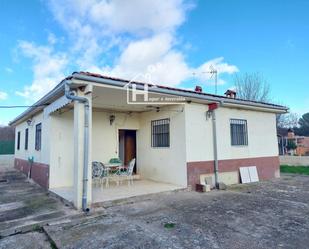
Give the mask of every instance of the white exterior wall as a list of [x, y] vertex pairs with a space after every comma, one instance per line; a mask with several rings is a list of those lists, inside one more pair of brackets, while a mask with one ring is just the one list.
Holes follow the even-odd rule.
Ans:
[[[49, 133], [50, 127], [50, 117], [44, 117], [43, 111], [32, 118], [33, 122], [29, 127], [26, 121], [25, 121], [17, 125], [15, 131], [15, 158], [26, 160], [30, 157], [34, 156], [34, 161], [40, 163], [49, 164], [49, 156], [50, 156], [49, 152], [50, 146], [49, 142], [50, 132]], [[35, 135], [36, 125], [42, 122], [41, 147], [40, 151], [35, 150]], [[29, 129], [28, 138], [28, 150], [25, 150], [25, 129], [27, 128]], [[18, 132], [20, 132], [20, 148], [21, 149], [17, 150], [17, 146]]]
[[[158, 181], [175, 184], [182, 186], [187, 186], [186, 160], [185, 125], [185, 111], [181, 112], [177, 111], [182, 109], [183, 105], [166, 108], [159, 112], [142, 113], [140, 120], [140, 129], [137, 134], [137, 163], [139, 172], [142, 177]], [[170, 118], [170, 148], [151, 148], [151, 120]], [[172, 108], [172, 112], [168, 110]]]
[[[278, 150], [276, 132], [276, 115], [272, 113], [244, 110], [232, 108], [220, 107], [216, 111], [218, 158], [219, 160], [261, 157], [276, 156], [278, 155]], [[212, 122], [211, 118], [207, 120], [205, 113], [208, 109], [207, 105], [197, 104], [192, 103], [190, 104], [186, 104], [186, 137], [187, 159], [188, 162], [200, 161], [209, 161], [214, 160], [213, 151], [213, 143]], [[243, 119], [247, 120], [248, 134], [248, 146], [231, 146], [230, 127], [230, 119]]]
[[[276, 115], [272, 113], [260, 112], [226, 108], [219, 108], [217, 111], [217, 126], [218, 148], [218, 156], [220, 160], [227, 159], [249, 158], [260, 157], [278, 156], [278, 145], [276, 133]], [[243, 119], [247, 120], [248, 138], [248, 146], [231, 146], [230, 129], [230, 119]]]
[[[111, 158], [115, 158], [119, 157], [118, 146], [118, 129], [128, 129], [137, 130], [140, 128], [139, 119], [139, 114], [133, 113], [132, 114], [107, 112], [98, 110], [99, 111], [93, 110], [92, 132], [93, 136], [92, 141], [92, 161], [97, 161], [107, 163]], [[111, 126], [109, 117], [109, 115], [115, 115], [115, 120]]]
[[206, 116], [205, 114], [209, 107], [206, 105], [192, 103], [190, 104], [186, 104], [185, 109], [185, 124], [186, 144], [187, 160], [188, 162], [199, 161], [208, 161], [213, 160], [213, 143], [212, 122], [210, 119], [206, 120]]
[[50, 175], [49, 184], [50, 188], [67, 187], [73, 187], [74, 167], [74, 130], [73, 111], [71, 110], [63, 113], [55, 113], [51, 114], [50, 118], [51, 122], [50, 137], [50, 144], [52, 145], [50, 149]]

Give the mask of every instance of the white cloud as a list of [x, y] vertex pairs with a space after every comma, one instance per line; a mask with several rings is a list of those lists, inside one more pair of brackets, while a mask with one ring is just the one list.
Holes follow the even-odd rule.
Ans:
[[59, 81], [65, 77], [64, 71], [67, 65], [68, 61], [66, 54], [54, 52], [53, 48], [48, 46], [38, 46], [30, 42], [24, 41], [19, 41], [19, 48], [23, 55], [33, 60], [33, 82], [30, 84], [25, 86], [22, 91], [17, 91], [16, 94], [24, 97], [30, 100], [36, 100], [41, 97], [53, 88]]
[[184, 22], [186, 7], [182, 0], [156, 1], [132, 0], [130, 1], [116, 0], [114, 1], [98, 1], [90, 7], [90, 17], [93, 22], [113, 32], [121, 33], [124, 32], [134, 33], [153, 32], [157, 33], [164, 31], [164, 32], [172, 30]]
[[[130, 43], [122, 53], [114, 68], [106, 68], [105, 70], [111, 75], [131, 79], [137, 77], [142, 78], [146, 75], [150, 74], [151, 80], [154, 83], [159, 83], [167, 85], [175, 86], [187, 79], [192, 78], [194, 74], [199, 80], [208, 84], [213, 84], [214, 80], [210, 80], [211, 74], [207, 73], [210, 71], [211, 66], [218, 70], [218, 77], [222, 74], [226, 73], [231, 74], [237, 72], [238, 70], [236, 66], [230, 65], [223, 61], [223, 56], [206, 62], [197, 68], [190, 68], [181, 52], [173, 49], [173, 39], [172, 35], [168, 33], [160, 34], [149, 39], [149, 38]], [[223, 84], [225, 83], [222, 79], [218, 79], [218, 84]], [[154, 70], [149, 70], [149, 66], [154, 66]]]
[[6, 92], [0, 91], [0, 100], [6, 100], [8, 96], [8, 94]]
[[6, 67], [5, 70], [7, 73], [13, 73], [13, 69], [9, 67]]
[[[199, 80], [211, 85], [214, 80], [209, 80], [209, 75], [202, 72], [208, 71], [211, 64], [219, 71], [218, 76], [225, 73], [230, 74], [238, 71], [236, 66], [228, 64], [220, 57], [205, 62], [195, 68], [190, 67], [185, 54], [186, 49], [176, 49], [176, 44], [181, 46], [182, 40], [178, 39], [176, 29], [185, 22], [188, 10], [193, 9], [192, 0], [158, 0], [154, 1], [136, 0], [127, 1], [119, 0], [66, 0], [62, 1], [48, 0], [48, 6], [55, 19], [68, 34], [68, 50], [64, 53], [55, 51], [54, 46], [58, 41], [56, 36], [50, 32], [47, 46], [39, 46], [27, 41], [20, 42], [19, 47], [23, 55], [33, 60], [33, 69], [34, 77], [33, 82], [17, 93], [21, 96], [31, 99], [36, 99], [48, 91], [64, 77], [63, 73], [69, 64], [77, 70], [101, 73], [131, 79], [137, 75], [151, 74], [151, 80], [156, 83], [175, 86], [193, 77], [193, 72]], [[224, 84], [223, 80], [219, 78], [219, 84]], [[188, 44], [183, 44], [183, 47], [188, 47]]]

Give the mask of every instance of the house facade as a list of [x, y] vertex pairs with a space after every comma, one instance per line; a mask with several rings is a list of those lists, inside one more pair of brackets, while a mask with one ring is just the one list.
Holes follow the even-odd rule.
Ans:
[[[240, 182], [239, 175], [239, 166], [256, 166], [260, 180], [265, 180], [280, 176], [276, 130], [276, 114], [287, 112], [286, 107], [208, 94], [198, 91], [192, 91], [161, 86], [154, 86], [134, 81], [134, 89], [128, 87], [129, 81], [83, 72], [73, 74], [62, 81], [56, 87], [33, 106], [12, 121], [11, 125], [16, 127], [15, 167], [27, 174], [31, 171], [31, 178], [42, 186], [52, 191], [61, 188], [71, 188], [74, 205], [79, 208], [91, 205], [93, 188], [91, 170], [93, 161], [106, 163], [112, 158], [119, 158], [126, 163], [134, 157], [136, 161], [135, 173], [144, 179], [172, 184], [185, 188], [190, 187], [194, 189], [196, 184], [206, 180], [214, 185], [219, 181], [229, 184]], [[141, 96], [147, 85], [147, 97], [151, 99], [169, 99], [173, 97], [181, 97], [181, 101], [158, 103], [128, 103], [128, 96], [137, 87]]]

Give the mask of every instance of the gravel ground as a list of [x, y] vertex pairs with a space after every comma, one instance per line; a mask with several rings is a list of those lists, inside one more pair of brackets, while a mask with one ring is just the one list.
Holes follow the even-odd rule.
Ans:
[[94, 219], [83, 220], [43, 227], [46, 232], [56, 244], [60, 248], [157, 248], [253, 248], [309, 248], [309, 176], [298, 176], [284, 175], [280, 179], [248, 185], [236, 185], [225, 191], [213, 191], [209, 193], [183, 192], [164, 193], [149, 197], [132, 200], [106, 209], [106, 214]]
[[52, 248], [50, 242], [47, 237], [44, 233], [34, 232], [30, 232], [25, 234], [20, 234], [12, 236], [6, 237], [0, 240], [0, 249], [9, 249], [7, 248], [14, 249], [30, 249], [28, 248], [35, 249], [48, 249]]

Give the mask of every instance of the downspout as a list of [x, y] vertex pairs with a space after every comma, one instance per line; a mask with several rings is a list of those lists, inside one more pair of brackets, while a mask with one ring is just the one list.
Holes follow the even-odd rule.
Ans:
[[88, 98], [84, 97], [76, 96], [74, 90], [73, 92], [70, 88], [70, 83], [66, 81], [65, 88], [65, 96], [69, 99], [74, 100], [72, 101], [77, 101], [84, 104], [84, 154], [83, 173], [83, 177], [82, 198], [82, 207], [83, 211], [87, 212], [90, 210], [87, 206], [87, 198], [88, 170], [89, 150], [88, 143], [89, 145], [89, 102]]
[[218, 169], [218, 153], [217, 142], [217, 138], [216, 119], [216, 113], [215, 111], [218, 107], [218, 103], [212, 103], [207, 105], [209, 107], [208, 111], [211, 115], [212, 119], [213, 141], [214, 162], [214, 168], [215, 182], [215, 186], [218, 190], [219, 186]]

